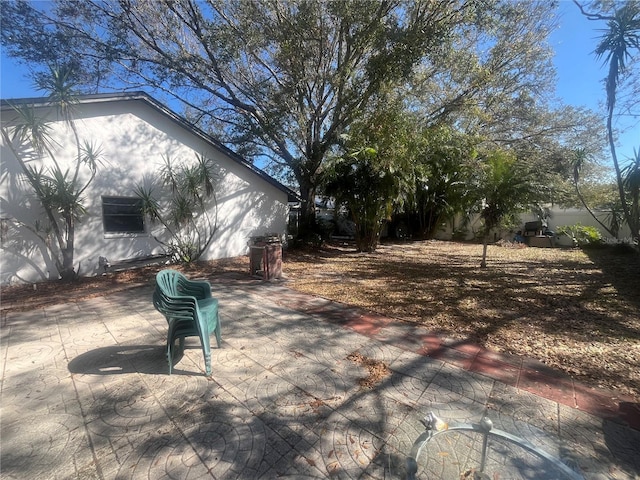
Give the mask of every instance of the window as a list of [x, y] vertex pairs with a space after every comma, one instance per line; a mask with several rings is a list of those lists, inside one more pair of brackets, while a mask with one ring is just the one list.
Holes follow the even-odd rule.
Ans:
[[103, 221], [105, 233], [145, 233], [144, 220], [142, 212], [142, 200], [136, 197], [102, 197]]

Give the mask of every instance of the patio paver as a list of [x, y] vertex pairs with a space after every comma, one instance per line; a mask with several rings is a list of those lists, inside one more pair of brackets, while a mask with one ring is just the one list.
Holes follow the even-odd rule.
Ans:
[[[640, 478], [640, 424], [637, 404], [630, 399], [580, 385], [550, 371], [537, 369], [535, 363], [489, 353], [476, 346], [439, 339], [420, 328], [368, 312], [294, 292], [282, 285], [227, 274], [212, 286], [220, 301], [223, 347], [212, 349], [213, 377], [204, 377], [202, 353], [195, 339], [187, 342], [188, 349], [169, 377], [164, 352], [166, 321], [151, 305], [151, 286], [27, 312], [8, 312], [0, 332], [1, 403], [0, 410], [0, 477], [4, 479], [41, 478], [63, 479], [262, 478], [404, 478], [404, 458], [423, 429], [420, 420], [429, 410], [450, 421], [476, 422], [486, 414], [496, 425], [572, 463], [587, 478]], [[392, 373], [373, 389], [361, 388], [358, 382], [368, 371], [346, 358], [353, 351], [387, 364]]]

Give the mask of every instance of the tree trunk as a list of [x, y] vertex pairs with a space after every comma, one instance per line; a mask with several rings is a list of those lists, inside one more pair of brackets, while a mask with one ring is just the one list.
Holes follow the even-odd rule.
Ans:
[[615, 93], [614, 98], [610, 102], [607, 119], [607, 131], [610, 150], [615, 170], [618, 189], [625, 221], [629, 227], [632, 238], [632, 241], [638, 241], [637, 249], [640, 253], [640, 226], [635, 218], [633, 218], [632, 210], [627, 201], [621, 169], [618, 160], [613, 134], [612, 122], [613, 116], [613, 111], [615, 103]]
[[71, 213], [65, 213], [66, 218], [65, 221], [67, 225], [67, 233], [66, 244], [62, 249], [61, 247], [62, 262], [61, 268], [59, 273], [63, 282], [71, 282], [76, 280], [78, 274], [74, 269], [74, 243], [75, 231], [73, 221], [70, 217]]
[[584, 207], [594, 220], [604, 228], [606, 232], [610, 234], [613, 237], [617, 239], [618, 237], [618, 232], [615, 232], [610, 228], [605, 225], [599, 220], [591, 209], [586, 202], [580, 190], [579, 189], [577, 181], [574, 180], [575, 191], [576, 191], [578, 198]]
[[302, 202], [300, 212], [298, 235], [303, 238], [310, 233], [314, 232], [316, 229], [316, 218], [315, 203], [316, 189], [315, 185], [310, 185], [310, 182], [304, 182], [299, 179]]
[[482, 268], [486, 268], [487, 266], [486, 262], [486, 258], [488, 243], [488, 234], [485, 234], [483, 238], [483, 251], [482, 258], [480, 266]]
[[306, 158], [304, 162], [304, 167], [298, 165], [293, 171], [299, 185], [302, 202], [299, 223], [299, 236], [304, 237], [312, 233], [317, 233], [316, 213], [315, 206], [317, 188], [319, 180], [319, 176], [318, 172], [323, 160], [326, 148], [318, 142], [307, 142], [310, 146], [306, 152]]
[[356, 238], [356, 247], [358, 252], [365, 252], [370, 253], [375, 251], [377, 247], [379, 236], [379, 231], [377, 232], [371, 229], [366, 229], [366, 231], [358, 232]]

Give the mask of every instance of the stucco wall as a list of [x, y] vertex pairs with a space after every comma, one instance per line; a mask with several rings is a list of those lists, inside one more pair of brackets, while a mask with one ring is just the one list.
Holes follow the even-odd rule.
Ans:
[[[216, 233], [202, 259], [226, 258], [246, 253], [248, 237], [274, 231], [284, 236], [287, 222], [287, 194], [169, 117], [162, 114], [145, 102], [136, 100], [80, 104], [75, 115], [77, 129], [82, 139], [100, 145], [104, 159], [93, 182], [84, 195], [87, 214], [76, 229], [75, 264], [81, 275], [93, 275], [99, 272], [98, 258], [103, 255], [112, 262], [164, 252], [163, 248], [153, 237], [166, 238], [164, 228], [146, 223], [146, 234], [126, 235], [104, 234], [101, 196], [134, 196], [135, 185], [144, 184], [149, 185], [163, 163], [163, 155], [176, 160], [195, 161], [195, 154], [204, 154], [216, 164], [216, 200], [209, 203], [208, 215], [217, 223]], [[3, 220], [0, 282], [37, 281], [57, 277], [57, 272], [44, 247], [30, 231], [15, 220], [32, 226], [41, 210], [20, 175], [19, 168], [11, 151], [3, 144], [1, 148], [0, 185], [0, 215]], [[60, 122], [54, 122], [52, 131], [56, 144], [55, 151], [59, 161], [72, 161], [75, 152], [72, 132]], [[155, 197], [166, 198], [167, 193], [156, 187]]]
[[[551, 216], [548, 220], [548, 229], [554, 231], [560, 226], [574, 225], [579, 224], [585, 226], [593, 226], [599, 230], [604, 240], [610, 242], [615, 242], [609, 235], [593, 218], [585, 209], [569, 208], [571, 209], [551, 208], [550, 211]], [[452, 239], [454, 225], [457, 227], [463, 223], [459, 217], [455, 222], [448, 222], [442, 225], [437, 233], [436, 238], [445, 240]], [[482, 223], [479, 217], [475, 217], [468, 226], [468, 239], [472, 239], [475, 233], [479, 232], [482, 227]], [[621, 241], [631, 242], [630, 229], [625, 225], [621, 227], [618, 237]], [[519, 216], [523, 227], [525, 222], [535, 221], [539, 219], [534, 214], [528, 213], [524, 213]], [[595, 213], [600, 221], [606, 225], [609, 225], [609, 212], [605, 211], [596, 211]], [[570, 246], [572, 243], [568, 237], [565, 236], [556, 238], [556, 244], [560, 246]], [[510, 241], [513, 237], [513, 232], [504, 232], [496, 232], [496, 238], [502, 238]]]

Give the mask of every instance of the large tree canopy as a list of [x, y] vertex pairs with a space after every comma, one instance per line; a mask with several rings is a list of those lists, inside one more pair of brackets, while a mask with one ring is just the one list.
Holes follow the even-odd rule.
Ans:
[[303, 197], [312, 203], [317, 172], [328, 150], [381, 86], [407, 75], [415, 64], [445, 42], [451, 30], [472, 20], [477, 2], [449, 0], [435, 2], [367, 1], [324, 2], [248, 1], [238, 2], [218, 1], [200, 2], [187, 0], [178, 2], [130, 1], [109, 2], [61, 0], [45, 12], [37, 12], [29, 5], [22, 3], [3, 5], [3, 34], [3, 40], [13, 52], [32, 61], [49, 62], [56, 60], [75, 64], [85, 73], [87, 84], [115, 87], [121, 81], [162, 90], [183, 100], [202, 121], [222, 126], [231, 139], [242, 141], [256, 153], [265, 155], [289, 169], [299, 183]]
[[[294, 177], [307, 204], [307, 215], [312, 216], [315, 191], [322, 165], [339, 138], [367, 108], [372, 98], [384, 87], [410, 85], [415, 94], [406, 102], [424, 111], [427, 123], [455, 122], [463, 130], [518, 124], [508, 109], [534, 101], [549, 92], [552, 74], [547, 36], [554, 24], [554, 4], [546, 1], [474, 0], [288, 1], [284, 0], [234, 1], [223, 0], [137, 1], [60, 0], [39, 7], [23, 2], [2, 2], [2, 39], [8, 53], [40, 65], [56, 62], [75, 66], [85, 87], [94, 89], [147, 87], [182, 100], [191, 118], [248, 156], [260, 156]], [[419, 81], [409, 81], [416, 71]]]

